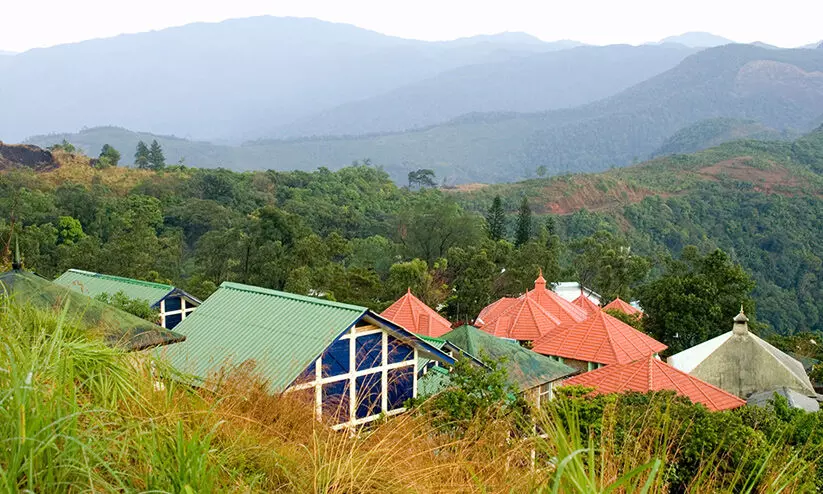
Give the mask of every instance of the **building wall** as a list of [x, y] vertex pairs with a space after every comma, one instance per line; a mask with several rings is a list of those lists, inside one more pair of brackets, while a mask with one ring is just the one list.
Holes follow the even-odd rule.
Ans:
[[317, 360], [306, 369], [288, 391], [314, 392], [315, 414], [317, 419], [333, 424], [336, 428], [364, 424], [379, 418], [381, 414], [392, 415], [405, 411], [404, 402], [417, 395], [417, 352], [415, 348], [397, 339], [381, 328], [365, 325], [352, 328], [332, 343]]
[[160, 315], [160, 325], [167, 329], [172, 329], [190, 314], [197, 306], [194, 302], [182, 296], [174, 296], [165, 298], [161, 300], [159, 305]]

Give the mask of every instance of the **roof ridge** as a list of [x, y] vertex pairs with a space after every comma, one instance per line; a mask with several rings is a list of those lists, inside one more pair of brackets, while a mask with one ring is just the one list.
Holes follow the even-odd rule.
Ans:
[[172, 290], [176, 288], [174, 286], [165, 284], [118, 276], [81, 270], [72, 268], [67, 271], [70, 272], [86, 276], [123, 282], [136, 285], [167, 289]]
[[708, 402], [712, 404], [715, 409], [719, 409], [719, 407], [715, 400], [707, 393], [703, 390], [703, 386], [697, 385], [698, 382], [715, 390], [731, 396], [736, 396], [706, 381], [704, 381], [677, 368], [661, 361], [661, 364], [666, 366], [669, 369], [686, 377], [696, 390], [702, 394]]
[[[638, 347], [625, 333], [626, 328], [623, 328], [623, 324], [633, 331], [637, 331], [637, 330], [617, 319], [602, 310], [600, 313], [603, 319], [605, 325], [611, 325], [621, 338], [636, 351], [644, 355], [648, 349], [644, 350]], [[630, 353], [621, 345], [619, 345], [615, 338], [611, 338], [611, 332], [608, 327], [606, 328], [608, 339], [616, 356], [615, 346], [619, 346], [621, 351], [627, 355]]]
[[337, 308], [361, 311], [368, 311], [369, 309], [365, 307], [320, 299], [315, 297], [305, 296], [292, 293], [232, 282], [224, 281], [219, 287], [226, 288], [252, 293], [256, 293], [264, 295], [276, 296], [309, 303]]

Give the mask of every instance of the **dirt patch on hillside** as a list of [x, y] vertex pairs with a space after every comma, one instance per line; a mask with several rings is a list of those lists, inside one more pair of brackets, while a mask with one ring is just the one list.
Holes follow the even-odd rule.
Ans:
[[456, 185], [444, 188], [443, 191], [454, 192], [472, 192], [480, 190], [484, 188], [488, 187], [488, 184], [480, 183], [470, 183], [464, 184]]
[[642, 201], [644, 198], [659, 194], [649, 190], [637, 188], [621, 182], [607, 184], [602, 182], [593, 182], [589, 180], [568, 184], [554, 184], [548, 187], [541, 196], [546, 201], [537, 209], [542, 209], [541, 213], [549, 213], [563, 215], [570, 214], [582, 209], [597, 212], [612, 210]]
[[0, 141], [0, 170], [5, 170], [17, 168], [29, 168], [38, 171], [47, 171], [55, 169], [60, 165], [55, 160], [51, 152], [33, 145], [7, 145]]
[[726, 160], [698, 170], [698, 174], [703, 178], [708, 180], [717, 181], [723, 177], [751, 183], [756, 191], [767, 193], [781, 192], [775, 189], [798, 188], [803, 186], [802, 182], [785, 168], [772, 165], [765, 167], [755, 167], [752, 163], [754, 158], [747, 156]]

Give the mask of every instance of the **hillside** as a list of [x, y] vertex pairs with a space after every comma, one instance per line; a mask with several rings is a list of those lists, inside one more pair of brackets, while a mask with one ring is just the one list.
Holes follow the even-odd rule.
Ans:
[[657, 46], [635, 46], [621, 45], [597, 47], [580, 47], [572, 49], [519, 57], [501, 62], [469, 65], [446, 71], [428, 79], [405, 86], [383, 94], [342, 105], [282, 127], [276, 134], [281, 137], [292, 137], [320, 135], [355, 135], [379, 132], [396, 132], [440, 123], [471, 112], [533, 112], [574, 107], [613, 95], [631, 86], [672, 68], [696, 50], [672, 44]]
[[725, 142], [742, 139], [777, 140], [792, 137], [785, 132], [781, 133], [752, 120], [743, 120], [724, 118], [717, 118], [698, 122], [678, 131], [670, 137], [656, 150], [650, 155], [653, 157], [674, 154], [686, 154], [716, 146]]
[[0, 65], [0, 109], [0, 137], [7, 141], [18, 141], [29, 135], [112, 124], [164, 134], [238, 140], [269, 135], [276, 127], [348, 101], [370, 97], [459, 66], [505, 60], [521, 55], [570, 47], [570, 42], [548, 43], [527, 36], [505, 35], [467, 38], [449, 42], [426, 42], [397, 38], [347, 25], [302, 18], [259, 17], [198, 24], [33, 50], [10, 57]]
[[676, 43], [691, 47], [713, 47], [736, 43], [733, 40], [707, 32], [688, 32], [680, 35], [672, 36], [663, 39], [659, 43]]

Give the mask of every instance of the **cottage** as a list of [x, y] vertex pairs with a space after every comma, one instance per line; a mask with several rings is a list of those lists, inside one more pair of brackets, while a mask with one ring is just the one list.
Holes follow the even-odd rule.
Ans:
[[482, 355], [495, 360], [502, 360], [502, 366], [507, 370], [507, 377], [511, 385], [525, 394], [527, 398], [539, 406], [541, 402], [552, 399], [555, 386], [563, 379], [575, 374], [576, 370], [568, 366], [522, 347], [514, 341], [502, 339], [488, 334], [472, 326], [463, 325], [442, 336], [442, 339], [464, 351], [470, 356], [478, 356]]
[[552, 357], [583, 372], [590, 371], [609, 364], [627, 364], [644, 358], [650, 355], [655, 355], [664, 350], [667, 346], [604, 312], [598, 311], [584, 321], [565, 325], [536, 341], [533, 348], [535, 352]]
[[535, 281], [534, 288], [517, 298], [504, 298], [497, 301], [483, 309], [475, 321], [475, 325], [484, 331], [495, 336], [512, 339], [522, 342], [531, 342], [546, 336], [562, 325], [584, 321], [588, 316], [584, 310], [546, 288], [546, 282], [541, 273]]
[[564, 382], [563, 386], [578, 385], [593, 388], [596, 394], [622, 393], [631, 391], [643, 393], [666, 390], [670, 390], [681, 396], [687, 397], [693, 402], [702, 404], [712, 411], [728, 410], [742, 406], [747, 403], [734, 395], [672, 367], [651, 355], [630, 363], [609, 365], [571, 378]]
[[0, 274], [0, 300], [7, 299], [15, 303], [28, 304], [43, 310], [61, 310], [65, 306], [69, 320], [76, 320], [100, 332], [109, 345], [123, 348], [130, 351], [137, 351], [184, 341], [185, 337], [180, 334], [162, 328], [138, 317], [49, 281], [32, 273], [23, 270], [17, 255], [10, 271]]
[[451, 323], [411, 293], [410, 288], [406, 294], [395, 302], [381, 313], [382, 316], [418, 335], [430, 337], [439, 337], [451, 330]]
[[160, 324], [163, 328], [172, 329], [190, 314], [196, 307], [200, 305], [201, 301], [184, 291], [169, 285], [162, 284], [74, 269], [70, 269], [55, 280], [56, 283], [94, 298], [103, 293], [112, 296], [120, 292], [132, 299], [144, 300], [154, 309], [159, 310]]
[[364, 307], [339, 303], [236, 283], [224, 282], [214, 294], [175, 329], [188, 337], [187, 344], [169, 348], [164, 352], [176, 367], [195, 376], [194, 385], [212, 385], [221, 375], [243, 366], [249, 366], [266, 381], [271, 392], [302, 392], [314, 403], [316, 419], [327, 421], [337, 428], [369, 423], [384, 414], [390, 416], [404, 411], [404, 401], [417, 395], [419, 357], [426, 357], [450, 366], [455, 360], [405, 329]]
[[668, 358], [668, 363], [678, 369], [721, 388], [744, 399], [755, 393], [785, 388], [796, 391], [806, 396], [815, 396], [815, 392], [802, 364], [796, 360], [750, 332], [747, 325], [748, 319], [741, 308], [740, 313], [735, 317], [732, 331], [723, 334]]

